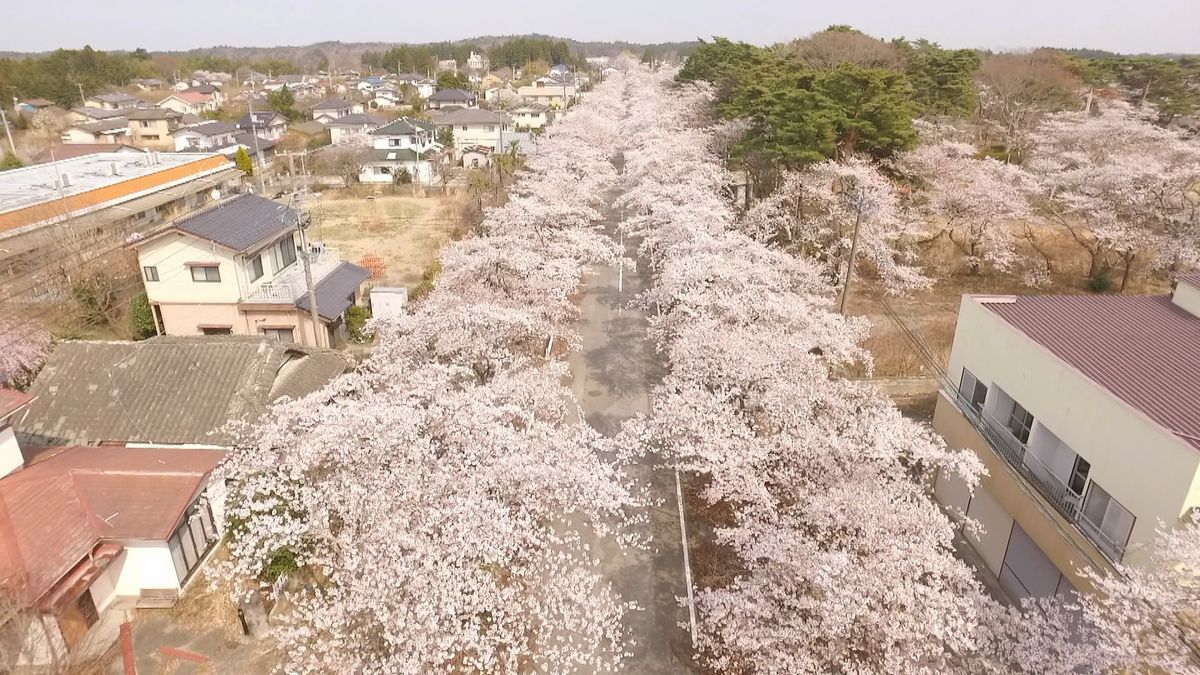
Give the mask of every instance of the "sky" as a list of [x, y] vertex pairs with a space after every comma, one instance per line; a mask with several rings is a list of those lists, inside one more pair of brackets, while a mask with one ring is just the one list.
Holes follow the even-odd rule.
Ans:
[[539, 33], [582, 40], [679, 41], [720, 36], [764, 45], [803, 36], [833, 24], [848, 24], [878, 37], [924, 37], [948, 47], [1018, 49], [1044, 46], [1096, 48], [1129, 53], [1200, 53], [1200, 0], [1159, 0], [1153, 4], [1134, 0], [908, 0], [897, 2], [854, 0], [608, 0], [583, 3], [569, 0], [524, 0], [519, 3], [473, 0], [447, 2], [376, 0], [207, 0], [199, 4], [167, 0], [57, 0], [53, 2], [12, 2], [5, 8], [0, 51], [41, 51], [90, 45], [98, 49], [182, 50], [217, 45], [249, 46], [304, 45], [321, 41], [429, 42], [492, 35]]

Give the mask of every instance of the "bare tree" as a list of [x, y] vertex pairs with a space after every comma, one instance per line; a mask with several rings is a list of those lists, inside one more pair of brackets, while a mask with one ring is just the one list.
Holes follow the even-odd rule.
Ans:
[[979, 88], [979, 117], [995, 135], [1004, 148], [1006, 161], [1019, 161], [1027, 148], [1029, 134], [1046, 113], [1067, 109], [1076, 105], [1082, 82], [1068, 69], [1064, 59], [1060, 54], [1045, 49], [1025, 54], [1010, 53], [989, 55], [983, 62], [977, 80]]
[[847, 27], [833, 26], [828, 29], [790, 43], [781, 47], [784, 54], [793, 55], [813, 68], [821, 70], [833, 69], [845, 62], [868, 68], [899, 69], [903, 63], [903, 57], [899, 50], [891, 44]]

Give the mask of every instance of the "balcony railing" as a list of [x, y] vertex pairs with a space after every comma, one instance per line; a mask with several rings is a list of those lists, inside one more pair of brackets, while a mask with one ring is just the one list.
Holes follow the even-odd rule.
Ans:
[[1110, 561], [1120, 562], [1124, 554], [1124, 545], [1114, 542], [1086, 517], [1082, 508], [1082, 499], [1064, 483], [1003, 424], [985, 412], [977, 409], [958, 390], [946, 390], [947, 396], [995, 451], [1070, 523], [1097, 547]]
[[[269, 281], [262, 283], [255, 287], [243, 298], [243, 302], [260, 303], [293, 303], [308, 291], [302, 261], [298, 259]], [[312, 247], [311, 260], [313, 281], [315, 285], [336, 268], [342, 260], [338, 250], [314, 243]]]

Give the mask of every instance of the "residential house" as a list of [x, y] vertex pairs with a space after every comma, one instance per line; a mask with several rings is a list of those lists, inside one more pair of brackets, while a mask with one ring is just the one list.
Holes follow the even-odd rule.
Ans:
[[181, 127], [172, 133], [177, 151], [200, 152], [209, 152], [216, 151], [234, 144], [234, 135], [238, 130], [237, 125], [230, 122], [218, 121], [211, 121], [190, 127]]
[[130, 110], [127, 116], [129, 133], [129, 142], [136, 147], [144, 149], [164, 151], [175, 151], [175, 144], [171, 134], [181, 126], [182, 114], [173, 110], [162, 108], [143, 108]]
[[388, 122], [387, 118], [368, 113], [349, 114], [326, 123], [329, 132], [331, 143], [335, 145], [343, 145], [356, 143], [365, 145], [369, 140], [367, 134], [378, 127]]
[[[336, 345], [344, 339], [344, 311], [359, 300], [359, 289], [369, 276], [368, 270], [341, 260], [336, 251], [318, 242], [304, 242], [303, 229], [297, 227], [298, 212], [257, 195], [241, 195], [223, 200], [206, 209], [175, 221], [169, 228], [135, 243], [147, 294], [158, 325], [169, 335], [226, 334], [268, 335], [283, 341], [315, 346]], [[299, 260], [301, 253], [309, 256], [318, 313], [318, 326], [312, 320], [304, 270]]]
[[556, 80], [552, 78], [540, 78], [531, 85], [523, 86], [518, 88], [518, 93], [526, 102], [542, 104], [555, 109], [563, 109], [572, 104], [577, 93], [575, 85], [564, 80]]
[[34, 399], [14, 422], [17, 437], [25, 447], [128, 445], [202, 449], [228, 449], [235, 438], [228, 428], [231, 423], [254, 422], [269, 411], [271, 405], [283, 397], [298, 398], [313, 392], [352, 366], [339, 352], [285, 343], [261, 332], [256, 336], [160, 336], [140, 341], [66, 341], [57, 345], [29, 390]]
[[344, 100], [336, 98], [330, 98], [321, 101], [311, 107], [310, 111], [313, 119], [326, 122], [330, 120], [346, 116], [352, 114], [353, 104]]
[[504, 113], [479, 109], [462, 109], [435, 116], [433, 121], [438, 129], [448, 128], [452, 130], [457, 157], [461, 157], [462, 149], [473, 146], [482, 146], [494, 149], [503, 149], [505, 142], [505, 136], [511, 132], [509, 119]]
[[281, 140], [288, 128], [288, 121], [285, 116], [277, 112], [268, 110], [244, 114], [237, 123], [237, 127], [244, 131], [251, 131], [260, 137], [273, 141]]
[[435, 82], [424, 75], [417, 73], [403, 73], [397, 76], [397, 83], [401, 86], [406, 84], [414, 87], [421, 98], [426, 99], [434, 93], [436, 88]]
[[486, 70], [488, 65], [488, 60], [486, 55], [480, 54], [474, 51], [471, 51], [466, 61], [466, 65], [469, 71], [477, 71], [475, 72]]
[[432, 109], [440, 109], [447, 106], [474, 107], [476, 104], [476, 98], [475, 94], [456, 88], [438, 90], [428, 97], [428, 107]]
[[506, 110], [516, 130], [529, 130], [540, 129], [547, 125], [554, 117], [555, 111], [550, 110], [546, 105], [535, 103], [522, 103]]
[[116, 110], [137, 108], [143, 105], [142, 101], [136, 97], [126, 93], [116, 92], [117, 93], [100, 94], [84, 100], [84, 107], [94, 107], [109, 110]]
[[64, 130], [60, 136], [62, 143], [67, 144], [114, 144], [123, 143], [128, 140], [130, 132], [128, 121], [123, 116], [112, 119], [75, 125]]
[[1175, 527], [1200, 505], [1200, 349], [1200, 272], [1181, 276], [1172, 296], [1083, 295], [1079, 296], [964, 296], [946, 375], [954, 382], [937, 400], [933, 426], [952, 448], [968, 448], [977, 454], [989, 472], [972, 494], [959, 478], [943, 471], [933, 484], [937, 500], [977, 521], [983, 528], [966, 534], [982, 561], [1012, 598], [1054, 595], [1074, 588], [1086, 592], [1092, 587], [1079, 571], [1087, 567], [1110, 574], [1114, 563], [1137, 565], [1145, 561], [1159, 525]]
[[118, 109], [112, 110], [93, 107], [88, 107], [84, 108], [74, 108], [66, 114], [66, 118], [68, 122], [72, 124], [96, 122], [117, 119], [124, 119], [129, 110], [127, 109]]
[[385, 87], [376, 90], [373, 94], [373, 98], [369, 101], [369, 107], [377, 109], [390, 109], [400, 107], [403, 103], [403, 97], [397, 89], [390, 87]]
[[290, 126], [289, 133], [297, 135], [303, 138], [305, 143], [309, 147], [324, 145], [331, 143], [330, 129], [327, 126], [313, 120], [307, 120]]
[[34, 98], [16, 102], [15, 107], [17, 113], [28, 116], [30, 116], [43, 109], [55, 107], [55, 102], [42, 98]]
[[468, 169], [477, 168], [485, 168], [490, 165], [491, 157], [495, 150], [492, 148], [484, 146], [471, 146], [463, 149], [461, 159], [463, 167]]
[[135, 78], [129, 82], [142, 91], [157, 90], [163, 89], [166, 85], [162, 80], [155, 78]]
[[434, 174], [431, 156], [441, 149], [434, 139], [436, 127], [431, 123], [408, 117], [403, 117], [370, 131], [372, 151], [370, 158], [365, 162], [360, 172], [360, 181], [366, 183], [392, 183], [400, 171], [407, 170], [412, 177], [414, 183], [428, 185], [433, 184]]
[[189, 89], [172, 94], [157, 103], [158, 107], [175, 111], [182, 114], [184, 113], [200, 115], [206, 112], [213, 112], [219, 109], [216, 96], [199, 92], [192, 89]]
[[458, 71], [458, 65], [456, 59], [444, 59], [438, 61], [436, 70], [439, 72], [443, 72], [447, 71], [457, 73]]

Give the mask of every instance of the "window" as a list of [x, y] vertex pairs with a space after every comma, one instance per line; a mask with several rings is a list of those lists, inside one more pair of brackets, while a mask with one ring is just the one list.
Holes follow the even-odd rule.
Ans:
[[1098, 530], [1099, 538], [1092, 538], [1113, 560], [1120, 560], [1125, 546], [1128, 541], [1135, 520], [1134, 516], [1093, 480], [1089, 487], [1084, 501], [1083, 512], [1084, 518], [1091, 527], [1086, 529]]
[[250, 273], [251, 281], [255, 281], [262, 277], [264, 273], [263, 261], [261, 253], [256, 255], [248, 261], [248, 270]]
[[194, 282], [221, 282], [219, 266], [193, 266], [191, 269], [192, 277]]
[[232, 335], [232, 328], [228, 326], [203, 326], [199, 328], [203, 335]]
[[142, 136], [143, 139], [148, 140], [159, 140], [160, 136], [156, 134], [147, 134]]
[[970, 404], [972, 408], [981, 413], [986, 400], [988, 389], [987, 385], [981, 382], [968, 370], [964, 368], [960, 382], [959, 392], [961, 398]]
[[401, 144], [401, 140], [399, 139], [389, 139], [388, 144], [391, 147], [399, 147]]
[[142, 128], [149, 128], [150, 126], [150, 122], [145, 120], [140, 120], [139, 123], [139, 127]]
[[143, 266], [144, 273], [144, 277], [146, 281], [151, 282], [155, 282], [159, 281], [159, 278], [156, 266]]
[[294, 343], [294, 328], [264, 328], [263, 332], [266, 337], [270, 338], [282, 343]]
[[280, 260], [284, 268], [295, 262], [297, 255], [294, 234], [289, 234], [279, 241]]
[[495, 129], [494, 125], [488, 125], [487, 127], [487, 131], [489, 132], [493, 132]]
[[1012, 434], [1022, 443], [1028, 442], [1032, 426], [1034, 419], [1033, 415], [1026, 410], [1019, 404], [1014, 402], [1012, 412], [1008, 421], [1008, 427]]
[[468, 131], [468, 127], [464, 125], [464, 126], [461, 127], [461, 130], [465, 132], [466, 131]]
[[1070, 489], [1077, 495], [1082, 495], [1085, 487], [1090, 469], [1090, 464], [1081, 457], [1077, 456], [1075, 460], [1071, 475], [1068, 484]]

